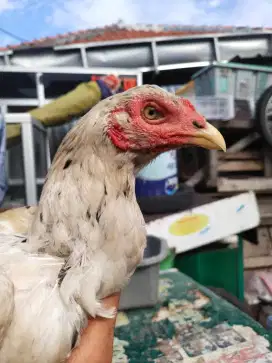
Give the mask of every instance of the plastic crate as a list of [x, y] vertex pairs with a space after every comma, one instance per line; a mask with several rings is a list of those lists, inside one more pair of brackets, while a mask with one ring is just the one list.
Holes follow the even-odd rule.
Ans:
[[228, 292], [232, 294], [242, 301], [244, 300], [244, 287], [243, 242], [240, 236], [237, 248], [223, 246], [222, 244], [216, 247], [211, 245], [205, 249], [192, 251], [182, 254], [178, 254], [175, 259], [174, 266], [184, 273], [203, 285], [225, 289]]
[[160, 264], [168, 255], [169, 249], [166, 241], [162, 239], [152, 236], [147, 236], [147, 246], [144, 252], [144, 257], [142, 262], [137, 268], [128, 285], [122, 292], [119, 306], [120, 310], [125, 310], [134, 308], [149, 307], [156, 305], [159, 295], [159, 278]]
[[202, 72], [197, 72], [194, 79], [195, 83], [195, 90], [196, 96], [225, 96], [234, 94], [235, 80], [235, 74], [232, 69], [224, 68], [214, 66], [212, 67], [204, 68]]
[[234, 118], [235, 115], [234, 98], [233, 96], [227, 96], [203, 96], [187, 97], [193, 104], [196, 107], [197, 111], [207, 118], [209, 120], [219, 120], [226, 121]]
[[195, 92], [196, 96], [212, 96], [219, 97], [227, 95], [233, 95], [235, 100], [245, 100], [249, 101], [252, 100], [257, 101], [266, 88], [268, 88], [272, 83], [272, 67], [234, 63], [219, 63], [214, 62], [213, 64], [200, 70], [193, 75], [193, 79], [195, 84]]
[[255, 99], [258, 100], [266, 89], [268, 89], [272, 84], [272, 72], [271, 74], [263, 72], [258, 72], [256, 78], [256, 90]]
[[174, 249], [170, 249], [168, 254], [164, 260], [160, 263], [160, 270], [162, 271], [170, 269], [174, 267], [175, 255], [176, 257], [175, 251]]

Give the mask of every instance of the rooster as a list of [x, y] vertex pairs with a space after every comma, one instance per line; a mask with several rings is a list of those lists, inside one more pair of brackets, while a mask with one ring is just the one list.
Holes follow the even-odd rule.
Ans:
[[[81, 331], [86, 325], [88, 317], [113, 318], [115, 310], [104, 307], [101, 301], [104, 297], [119, 291], [126, 285], [142, 258], [146, 242], [145, 223], [135, 197], [135, 176], [141, 168], [145, 166], [162, 152], [187, 145], [195, 145], [210, 149], [226, 149], [225, 143], [221, 134], [200, 115], [189, 101], [178, 98], [156, 86], [147, 85], [134, 88], [101, 101], [84, 116], [65, 137], [56, 154], [44, 185], [38, 206], [30, 209], [16, 227], [6, 224], [0, 236], [0, 363], [63, 363], [79, 340]], [[27, 234], [24, 226], [27, 219], [32, 220]]]

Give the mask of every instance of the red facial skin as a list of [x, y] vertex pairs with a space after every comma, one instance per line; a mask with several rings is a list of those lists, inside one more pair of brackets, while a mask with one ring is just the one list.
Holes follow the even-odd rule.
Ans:
[[[116, 147], [124, 151], [139, 151], [143, 150], [164, 151], [176, 147], [189, 144], [190, 137], [194, 136], [198, 128], [206, 128], [206, 119], [199, 114], [188, 100], [184, 99], [176, 99], [157, 96], [152, 95], [138, 96], [133, 98], [126, 104], [119, 107], [112, 111], [109, 122], [108, 136]], [[146, 106], [152, 106], [163, 115], [160, 119], [152, 120], [145, 117], [143, 111]], [[128, 113], [128, 119], [126, 125], [120, 125], [117, 118], [119, 113], [124, 113]], [[197, 121], [198, 127], [195, 124]]]

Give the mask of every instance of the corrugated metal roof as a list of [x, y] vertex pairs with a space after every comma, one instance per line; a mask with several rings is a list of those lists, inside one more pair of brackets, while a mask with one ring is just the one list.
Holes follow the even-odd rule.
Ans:
[[233, 32], [235, 33], [244, 32], [254, 33], [269, 29], [257, 28], [236, 27], [222, 26], [213, 27], [203, 26], [196, 26], [164, 25], [139, 25], [129, 26], [118, 23], [114, 25], [106, 26], [102, 28], [96, 28], [67, 33], [50, 37], [35, 39], [31, 41], [9, 46], [4, 48], [0, 48], [0, 51], [8, 50], [12, 50], [53, 47], [59, 45], [65, 45], [79, 43], [111, 41], [131, 39], [136, 39], [157, 37], [191, 35], [212, 33]]

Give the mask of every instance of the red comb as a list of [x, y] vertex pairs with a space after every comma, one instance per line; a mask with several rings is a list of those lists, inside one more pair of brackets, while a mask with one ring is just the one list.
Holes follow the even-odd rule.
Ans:
[[181, 98], [181, 101], [184, 105], [189, 107], [190, 109], [191, 107], [191, 110], [195, 111], [195, 107], [194, 106], [189, 100], [185, 98]]

